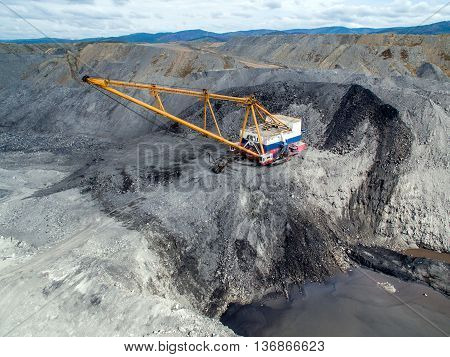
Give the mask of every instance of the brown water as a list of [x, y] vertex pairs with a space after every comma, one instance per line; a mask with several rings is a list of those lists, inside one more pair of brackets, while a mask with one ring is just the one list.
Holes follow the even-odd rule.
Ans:
[[[347, 273], [339, 275], [322, 284], [316, 283], [307, 284], [299, 288], [295, 286], [291, 288], [289, 301], [280, 296], [268, 297], [257, 303], [243, 306], [232, 305], [220, 320], [239, 335], [248, 336], [448, 336], [450, 332], [450, 299], [425, 285], [410, 283], [365, 269], [357, 269]], [[396, 293], [389, 293], [378, 284], [388, 282], [395, 287]]]
[[447, 263], [450, 264], [450, 254], [446, 253], [442, 253], [431, 250], [420, 248], [416, 248], [418, 249], [408, 249], [402, 252], [405, 254], [414, 257], [421, 257], [436, 260], [442, 261]]

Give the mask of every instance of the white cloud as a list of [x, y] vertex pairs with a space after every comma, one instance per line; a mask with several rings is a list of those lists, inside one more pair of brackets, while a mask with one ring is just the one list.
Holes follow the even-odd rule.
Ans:
[[[443, 5], [444, 1], [432, 0], [426, 1], [420, 0], [331, 0], [313, 1], [291, 0], [287, 1], [275, 0], [200, 0], [193, 2], [182, 0], [155, 0], [149, 1], [125, 0], [1, 0], [49, 36], [64, 38], [78, 38], [122, 35], [137, 32], [162, 32], [201, 28], [208, 31], [223, 32], [263, 28], [279, 30], [297, 28], [309, 28], [325, 26], [374, 27], [408, 26], [417, 25]], [[13, 14], [0, 3], [0, 39], [43, 37], [37, 31]], [[450, 19], [450, 5], [426, 22], [430, 23]]]
[[264, 4], [267, 8], [272, 9], [277, 9], [282, 7], [282, 1], [275, 1], [271, 0], [273, 1], [266, 1]]

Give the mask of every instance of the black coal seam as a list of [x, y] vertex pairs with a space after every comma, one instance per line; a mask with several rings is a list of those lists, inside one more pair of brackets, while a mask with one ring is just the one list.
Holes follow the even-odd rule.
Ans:
[[281, 272], [283, 276], [283, 280], [287, 282], [292, 282], [300, 284], [306, 281], [318, 281], [337, 272], [339, 269], [333, 252], [337, 251], [339, 237], [335, 233], [335, 227], [328, 226], [329, 219], [326, 214], [317, 208], [313, 208], [313, 214], [305, 212], [292, 213], [288, 218], [285, 231], [284, 254]]
[[368, 171], [366, 179], [352, 195], [349, 201], [349, 219], [356, 226], [356, 230], [362, 233], [374, 234], [379, 226], [384, 208], [388, 204], [395, 189], [402, 171], [402, 165], [410, 156], [413, 137], [411, 131], [399, 117], [398, 109], [384, 103], [370, 91], [358, 85], [352, 85], [342, 99], [341, 104], [327, 128], [325, 141], [322, 148], [344, 154], [348, 152], [358, 145], [354, 135], [360, 125], [367, 120], [375, 130], [377, 147], [374, 161]]
[[222, 311], [225, 304], [229, 297], [230, 291], [230, 283], [227, 272], [230, 268], [228, 262], [230, 261], [232, 253], [230, 249], [233, 238], [231, 234], [232, 229], [225, 223], [233, 218], [230, 216], [236, 207], [236, 200], [232, 200], [230, 197], [213, 213], [213, 217], [216, 223], [218, 239], [216, 240], [221, 243], [220, 252], [221, 250], [220, 256], [215, 273], [215, 279], [219, 280], [220, 284], [214, 290], [210, 296], [208, 304], [204, 311], [207, 316], [212, 317], [219, 315]]
[[350, 247], [347, 251], [350, 258], [355, 262], [370, 269], [407, 281], [419, 282], [424, 283], [441, 292], [450, 297], [450, 285], [448, 282], [448, 272], [450, 269], [450, 264], [425, 258], [412, 257], [381, 247], [370, 247], [358, 244]]

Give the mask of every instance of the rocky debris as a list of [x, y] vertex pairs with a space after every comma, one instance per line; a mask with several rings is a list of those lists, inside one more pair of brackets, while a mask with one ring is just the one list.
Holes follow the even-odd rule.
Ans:
[[416, 70], [416, 75], [421, 78], [433, 80], [441, 81], [445, 80], [448, 81], [448, 77], [445, 74], [439, 67], [434, 64], [430, 63], [424, 63]]
[[33, 256], [36, 252], [36, 248], [32, 247], [28, 242], [18, 240], [12, 237], [7, 237], [0, 235], [0, 268], [9, 265], [11, 260], [15, 263], [20, 262], [27, 260]]
[[377, 285], [381, 288], [388, 292], [388, 293], [393, 294], [396, 292], [396, 288], [391, 283], [387, 282], [377, 282]]
[[76, 137], [62, 133], [52, 133], [51, 139], [47, 133], [39, 133], [26, 130], [5, 130], [0, 133], [0, 152], [22, 152], [26, 153], [45, 152], [50, 152], [61, 155], [69, 154], [71, 155], [91, 153], [102, 151], [110, 145], [110, 141], [104, 138], [96, 138], [86, 135], [77, 135]]

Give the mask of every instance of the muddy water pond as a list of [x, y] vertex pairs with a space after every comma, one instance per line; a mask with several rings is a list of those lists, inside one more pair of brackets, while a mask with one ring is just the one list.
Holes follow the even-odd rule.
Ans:
[[436, 260], [445, 262], [449, 264], [450, 264], [450, 254], [446, 253], [442, 253], [431, 250], [420, 248], [416, 248], [418, 249], [409, 249], [404, 251], [403, 253], [410, 256], [415, 257], [421, 257]]
[[247, 305], [231, 305], [220, 321], [242, 336], [391, 336], [448, 336], [450, 332], [450, 299], [425, 285], [407, 282], [365, 269], [358, 268], [331, 278], [324, 283], [313, 283], [290, 287], [289, 300], [282, 296], [267, 296], [263, 300]]

